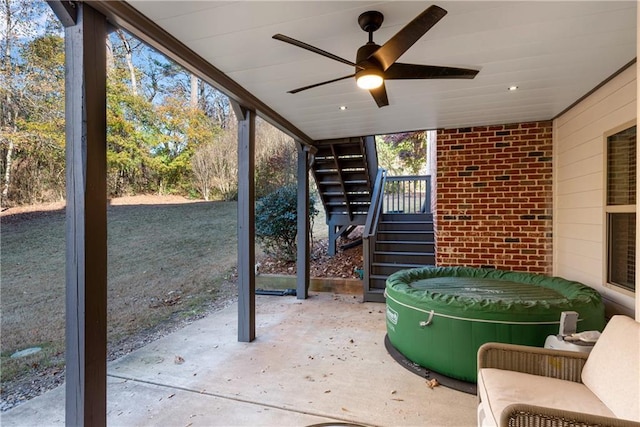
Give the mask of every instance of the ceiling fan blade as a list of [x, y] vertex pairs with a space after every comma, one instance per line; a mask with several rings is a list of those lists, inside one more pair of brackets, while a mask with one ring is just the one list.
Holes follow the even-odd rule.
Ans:
[[313, 46], [284, 35], [280, 34], [276, 34], [271, 38], [288, 43], [293, 45], [307, 50], [348, 65], [356, 67], [356, 64], [348, 60], [335, 55]]
[[384, 73], [384, 79], [388, 80], [399, 79], [472, 79], [478, 74], [479, 70], [440, 66], [420, 65], [399, 63], [395, 63], [388, 68]]
[[287, 92], [293, 94], [309, 89], [324, 85], [342, 80], [349, 78], [353, 78], [356, 74], [353, 74], [349, 75], [330, 80], [314, 84], [296, 89]]
[[447, 11], [435, 5], [432, 5], [415, 18], [398, 32], [390, 39], [370, 56], [376, 59], [381, 65], [384, 72], [405, 52], [432, 27], [443, 17], [446, 15]]
[[389, 105], [385, 84], [383, 83], [380, 87], [373, 89], [369, 90], [379, 108]]

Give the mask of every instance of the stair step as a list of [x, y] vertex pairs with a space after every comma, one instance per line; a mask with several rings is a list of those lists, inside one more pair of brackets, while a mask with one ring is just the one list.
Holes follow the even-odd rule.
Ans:
[[368, 183], [368, 176], [364, 170], [359, 171], [355, 170], [344, 171], [344, 169], [341, 173], [343, 179], [345, 183], [357, 181], [355, 182], [361, 182]]
[[378, 224], [378, 230], [383, 231], [433, 231], [433, 222], [427, 221], [416, 221], [394, 222], [389, 222], [383, 221]]
[[433, 242], [419, 241], [377, 241], [375, 247], [376, 251], [387, 252], [404, 252], [424, 253], [433, 254], [434, 252], [435, 246]]
[[316, 152], [316, 156], [327, 157], [335, 155], [339, 157], [352, 156], [363, 156], [363, 148], [360, 144], [360, 142], [341, 142], [337, 144], [321, 144], [317, 145], [318, 151]]
[[[347, 191], [346, 194], [351, 197], [352, 196], [360, 196], [364, 197], [365, 196], [370, 198], [371, 194], [367, 191]], [[327, 196], [344, 196], [345, 194], [346, 193], [342, 191], [337, 189], [336, 190], [330, 191], [324, 191], [321, 193]]]
[[372, 262], [389, 263], [407, 263], [414, 264], [431, 265], [435, 264], [435, 254], [424, 252], [405, 252], [383, 251], [374, 251]]
[[[434, 253], [420, 252], [416, 252], [406, 253], [406, 252], [399, 255], [407, 255], [426, 256], [434, 256]], [[379, 255], [392, 255], [397, 254], [396, 252], [392, 251], [374, 251], [374, 254]]]
[[417, 221], [433, 221], [433, 214], [429, 213], [384, 213], [381, 217], [381, 221], [412, 221], [410, 220]]
[[424, 267], [424, 264], [395, 263], [371, 263], [371, 273], [372, 275], [389, 277], [388, 276], [398, 271], [408, 269]]
[[377, 234], [377, 241], [415, 241], [434, 242], [434, 231], [416, 230], [379, 230]]
[[338, 168], [334, 166], [335, 167], [326, 167], [315, 169], [315, 173], [322, 176], [327, 176], [332, 175], [339, 176], [339, 173], [342, 173], [342, 176], [347, 177], [351, 179], [362, 179], [367, 176], [365, 168], [353, 168], [347, 169], [343, 167]]
[[433, 224], [433, 221], [427, 220], [405, 220], [401, 221], [387, 220], [382, 220], [378, 223], [381, 224], [387, 225], [404, 224], [408, 224], [419, 225], [417, 226], [424, 224]]
[[[342, 193], [342, 187], [339, 181], [335, 180], [320, 181], [316, 180], [320, 193], [324, 193], [327, 191], [331, 191], [338, 192]], [[346, 189], [348, 193], [370, 193], [370, 188], [366, 182], [361, 184], [350, 184]]]
[[369, 291], [371, 291], [376, 290], [383, 294], [385, 287], [386, 289], [386, 278], [382, 277], [384, 278], [370, 278], [369, 281]]
[[332, 196], [328, 197], [324, 196], [325, 205], [345, 204], [345, 201], [348, 200], [350, 204], [357, 205], [370, 205], [370, 198], [366, 196], [349, 196], [345, 197], [344, 195], [338, 196]]
[[318, 164], [335, 163], [335, 159], [333, 155], [329, 153], [325, 154], [327, 155], [317, 155], [317, 153], [314, 157], [314, 165]]
[[337, 156], [363, 156], [363, 148], [358, 141], [358, 143], [346, 143], [338, 145], [334, 145], [334, 150]]
[[330, 167], [318, 168], [315, 169], [315, 173], [318, 174], [328, 175], [330, 174], [337, 175], [338, 173], [338, 168], [334, 167]]
[[320, 186], [336, 186], [341, 188], [341, 183], [337, 175], [333, 176], [320, 175], [320, 176], [316, 175], [315, 177], [316, 179], [316, 183]]
[[384, 303], [385, 301], [384, 293], [384, 289], [371, 289], [364, 292], [364, 302], [375, 302]]
[[424, 265], [423, 264], [403, 263], [392, 263], [376, 262], [371, 264], [373, 265], [371, 266], [378, 267], [397, 267], [402, 269], [406, 269], [424, 267]]
[[365, 166], [364, 161], [364, 157], [359, 156], [357, 157], [338, 158], [338, 163], [341, 169], [357, 169], [364, 170]]

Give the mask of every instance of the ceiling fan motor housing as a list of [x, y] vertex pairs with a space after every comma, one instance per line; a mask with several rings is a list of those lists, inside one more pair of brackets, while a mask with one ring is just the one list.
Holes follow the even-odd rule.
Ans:
[[373, 58], [369, 58], [374, 52], [380, 48], [380, 46], [372, 42], [364, 45], [359, 48], [357, 52], [356, 59], [356, 72], [363, 67], [366, 67], [366, 63], [375, 64], [375, 66], [380, 67], [380, 64]]
[[[370, 58], [371, 54], [381, 47], [373, 42], [369, 42], [358, 49], [356, 60], [355, 75], [356, 81], [361, 88], [366, 88], [379, 87], [382, 82], [384, 77], [383, 68], [376, 59], [372, 57]], [[367, 76], [377, 76], [377, 84], [370, 87], [367, 86], [360, 81], [361, 78], [367, 79]]]

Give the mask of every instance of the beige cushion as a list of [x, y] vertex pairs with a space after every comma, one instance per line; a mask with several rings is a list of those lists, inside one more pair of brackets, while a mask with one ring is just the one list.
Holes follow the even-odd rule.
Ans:
[[618, 315], [611, 318], [590, 354], [582, 372], [582, 382], [601, 400], [605, 403], [618, 418], [640, 421], [640, 324], [629, 317]]
[[510, 404], [523, 403], [551, 408], [603, 416], [614, 417], [613, 412], [609, 409], [583, 384], [574, 382], [517, 372], [491, 368], [480, 369], [478, 376], [478, 392], [487, 417], [493, 417], [493, 422], [498, 425], [502, 411]]

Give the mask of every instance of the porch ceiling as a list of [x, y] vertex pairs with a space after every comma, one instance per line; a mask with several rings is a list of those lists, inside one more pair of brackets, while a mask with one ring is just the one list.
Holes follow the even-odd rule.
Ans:
[[[385, 18], [382, 28], [374, 34], [374, 40], [380, 45], [433, 2], [311, 1], [243, 1], [231, 2], [209, 1], [161, 1], [131, 0], [130, 4], [203, 58], [208, 61], [314, 140], [415, 130], [552, 119], [636, 56], [636, 1], [528, 1], [524, 2], [440, 1], [435, 3], [449, 12], [445, 17], [400, 58], [401, 62], [481, 69], [475, 80], [415, 80], [386, 82], [390, 105], [380, 110], [367, 92], [357, 88], [354, 80], [350, 79], [291, 95], [288, 90], [353, 73], [351, 67], [272, 39], [272, 34], [281, 33], [313, 45], [347, 59], [354, 60], [356, 49], [367, 41], [367, 34], [358, 27], [357, 16], [366, 10], [379, 10]], [[506, 89], [513, 84], [520, 88], [512, 93]]]

